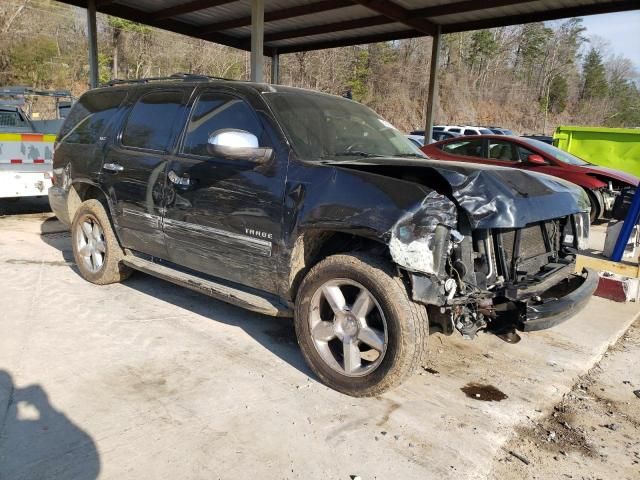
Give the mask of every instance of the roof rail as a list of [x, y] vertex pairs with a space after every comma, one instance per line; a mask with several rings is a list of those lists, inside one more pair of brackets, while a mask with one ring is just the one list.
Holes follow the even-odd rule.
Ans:
[[114, 79], [104, 83], [100, 86], [112, 86], [126, 84], [144, 84], [157, 81], [166, 81], [170, 80], [175, 81], [206, 81], [215, 80], [234, 81], [233, 79], [199, 74], [185, 73], [175, 73], [169, 76], [155, 77], [148, 77], [136, 79]]
[[17, 96], [21, 97], [28, 96], [40, 96], [63, 97], [68, 97], [72, 98], [71, 92], [67, 90], [41, 90], [29, 87], [21, 86], [7, 86], [5, 87], [0, 87], [0, 96]]

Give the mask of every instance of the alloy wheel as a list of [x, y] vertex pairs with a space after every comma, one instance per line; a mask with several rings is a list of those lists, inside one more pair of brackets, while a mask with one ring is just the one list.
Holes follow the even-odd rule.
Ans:
[[321, 358], [332, 369], [346, 376], [363, 376], [369, 374], [379, 366], [385, 354], [388, 338], [386, 320], [383, 312], [377, 300], [362, 284], [349, 279], [333, 279], [323, 284], [314, 294], [310, 302], [309, 327], [314, 345]]

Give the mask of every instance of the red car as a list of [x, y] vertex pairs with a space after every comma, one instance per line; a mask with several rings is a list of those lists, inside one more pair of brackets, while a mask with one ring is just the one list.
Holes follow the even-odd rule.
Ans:
[[520, 137], [499, 135], [477, 135], [458, 137], [426, 145], [420, 149], [431, 158], [506, 166], [525, 169], [558, 177], [580, 185], [587, 193], [591, 203], [591, 221], [610, 216], [616, 196], [626, 187], [638, 187], [639, 179], [631, 174], [591, 164], [571, 154], [546, 143], [533, 139]]

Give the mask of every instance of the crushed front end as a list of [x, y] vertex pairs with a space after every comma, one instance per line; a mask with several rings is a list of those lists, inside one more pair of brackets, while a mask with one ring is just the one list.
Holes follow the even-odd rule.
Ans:
[[594, 271], [575, 272], [575, 258], [577, 253], [587, 247], [589, 231], [589, 209], [549, 219], [528, 222], [519, 227], [497, 227], [472, 225], [472, 220], [454, 202], [443, 195], [431, 192], [419, 206], [399, 220], [391, 231], [390, 252], [394, 262], [407, 272], [414, 301], [428, 306], [431, 328], [449, 335], [457, 329], [465, 338], [473, 338], [479, 330], [490, 331], [509, 341], [519, 338], [514, 330], [529, 331], [549, 328], [569, 318], [582, 309], [597, 287], [598, 277]]

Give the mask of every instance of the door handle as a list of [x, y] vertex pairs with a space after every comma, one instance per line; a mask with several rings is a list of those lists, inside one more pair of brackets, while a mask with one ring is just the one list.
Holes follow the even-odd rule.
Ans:
[[191, 180], [188, 174], [183, 174], [185, 175], [181, 176], [178, 175], [172, 170], [168, 172], [168, 178], [173, 184], [178, 186], [187, 187], [191, 185]]
[[124, 166], [117, 164], [119, 163], [105, 163], [102, 168], [105, 170], [115, 172], [120, 172], [124, 170]]

